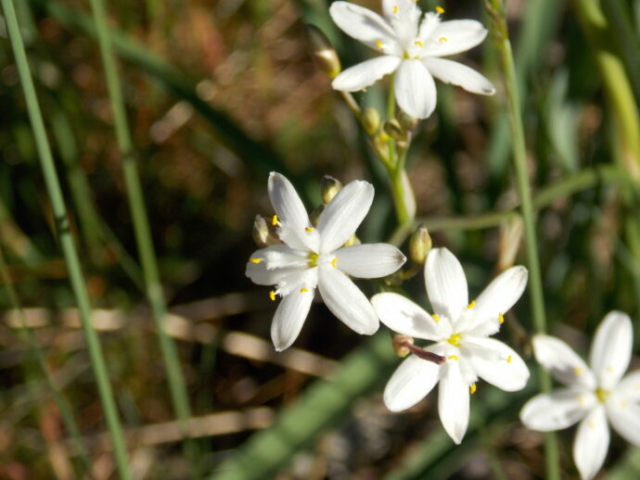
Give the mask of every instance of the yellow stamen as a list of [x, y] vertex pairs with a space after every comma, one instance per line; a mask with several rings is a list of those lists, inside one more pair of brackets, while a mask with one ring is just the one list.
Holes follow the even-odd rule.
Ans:
[[438, 40], [439, 43], [446, 43], [448, 42], [448, 38], [444, 37], [440, 37]]
[[305, 231], [308, 232], [310, 232], [314, 231], [314, 228], [310, 227], [305, 227]]
[[595, 392], [597, 398], [600, 403], [605, 403], [610, 394], [610, 392], [601, 388], [598, 387]]
[[573, 371], [576, 376], [581, 376], [584, 370], [582, 367], [575, 367]]
[[582, 395], [581, 394], [578, 398], [578, 400], [579, 404], [583, 405], [586, 404], [586, 400], [584, 396]]
[[334, 257], [331, 262], [332, 267], [336, 268], [337, 266], [338, 258], [336, 257]]
[[382, 41], [378, 40], [376, 40], [375, 43], [378, 49], [382, 50], [383, 49], [383, 45]]
[[458, 356], [454, 355], [452, 355], [447, 358], [450, 360], [458, 360]]
[[396, 14], [398, 13], [399, 9], [399, 8], [397, 5], [393, 7], [393, 13]]
[[276, 226], [277, 225], [279, 220], [277, 215], [273, 215], [271, 222], [272, 226]]
[[269, 292], [269, 298], [272, 300], [270, 301], [275, 301], [276, 299], [276, 292], [272, 290], [272, 291]]
[[300, 293], [305, 293], [309, 291], [307, 288], [301, 288], [300, 291]]
[[441, 322], [440, 321], [440, 317], [436, 314], [433, 314], [432, 317], [435, 321], [437, 323]]
[[435, 9], [436, 12], [440, 14], [444, 14], [445, 13], [445, 9], [444, 8], [440, 6], [436, 6]]
[[424, 45], [423, 42], [418, 40], [414, 41], [414, 44], [420, 47], [421, 49]]
[[467, 309], [471, 309], [475, 307], [476, 303], [475, 301], [471, 301], [467, 307]]
[[250, 261], [251, 263], [258, 264], [262, 262], [263, 260], [264, 259], [256, 258], [251, 258]]
[[511, 363], [513, 358], [513, 356], [511, 355], [509, 355], [506, 360], [508, 362], [506, 363]]
[[461, 336], [460, 334], [453, 334], [448, 340], [449, 343], [455, 346], [459, 346], [460, 342]]
[[498, 316], [499, 318], [499, 323], [502, 324], [504, 323], [505, 319], [504, 320], [504, 315], [501, 313], [500, 312]]
[[477, 388], [476, 383], [472, 383], [470, 386], [470, 394], [474, 395], [473, 394], [477, 391]]
[[308, 256], [309, 261], [308, 263], [310, 267], [316, 267], [319, 256], [318, 254], [314, 253], [310, 253]]

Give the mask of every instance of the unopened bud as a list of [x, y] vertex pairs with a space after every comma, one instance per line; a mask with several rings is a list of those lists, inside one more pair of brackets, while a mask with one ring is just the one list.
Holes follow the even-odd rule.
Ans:
[[391, 137], [396, 140], [401, 141], [405, 140], [406, 135], [400, 124], [397, 119], [393, 118], [385, 121], [383, 127], [384, 132], [388, 134]]
[[398, 357], [403, 358], [407, 357], [411, 352], [410, 345], [413, 345], [414, 340], [412, 337], [405, 335], [397, 335], [393, 337], [393, 341], [392, 343], [394, 351]]
[[499, 271], [503, 271], [513, 266], [515, 262], [519, 248], [522, 242], [524, 226], [523, 221], [521, 216], [517, 216], [501, 225], [499, 232], [499, 247], [497, 267]]
[[313, 25], [307, 25], [307, 33], [311, 47], [311, 55], [319, 69], [330, 77], [335, 78], [342, 70], [340, 61], [336, 52], [328, 38], [320, 29]]
[[409, 242], [409, 255], [412, 261], [418, 264], [424, 264], [428, 254], [432, 247], [432, 240], [427, 228], [422, 224], [412, 235]]
[[362, 123], [363, 127], [368, 134], [372, 135], [377, 132], [380, 127], [380, 116], [378, 110], [372, 107], [367, 107], [362, 113]]
[[343, 247], [347, 247], [351, 246], [358, 245], [361, 243], [357, 236], [354, 233], [345, 243], [343, 246]]
[[407, 132], [411, 132], [417, 127], [419, 120], [413, 117], [402, 111], [400, 111], [397, 116], [398, 121], [403, 130]]
[[254, 241], [258, 247], [265, 248], [265, 247], [282, 243], [275, 232], [275, 226], [273, 226], [271, 220], [261, 215], [257, 215], [254, 221], [253, 229], [252, 233]]
[[321, 195], [322, 201], [325, 205], [329, 203], [342, 188], [342, 185], [340, 181], [328, 175], [324, 175], [321, 180]]

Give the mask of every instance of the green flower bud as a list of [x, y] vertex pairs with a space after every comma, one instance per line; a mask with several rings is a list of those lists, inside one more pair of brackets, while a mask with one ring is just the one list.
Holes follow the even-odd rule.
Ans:
[[368, 134], [372, 135], [377, 132], [380, 127], [380, 116], [378, 110], [372, 107], [367, 107], [362, 113], [362, 121], [363, 127]]
[[328, 175], [324, 175], [321, 180], [321, 197], [324, 204], [328, 204], [343, 187], [340, 181]]
[[412, 235], [409, 242], [409, 255], [412, 261], [418, 264], [424, 264], [428, 254], [432, 246], [432, 240], [427, 228], [422, 224]]
[[324, 33], [317, 27], [313, 25], [307, 25], [307, 34], [311, 47], [311, 55], [319, 69], [330, 77], [335, 78], [342, 70], [340, 61], [336, 52], [331, 43]]

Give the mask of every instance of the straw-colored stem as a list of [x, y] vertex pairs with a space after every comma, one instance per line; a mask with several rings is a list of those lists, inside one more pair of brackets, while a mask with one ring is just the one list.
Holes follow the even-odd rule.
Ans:
[[98, 336], [91, 322], [91, 307], [79, 259], [70, 230], [65, 204], [37, 98], [17, 18], [12, 0], [1, 0], [2, 7], [18, 70], [35, 139], [37, 149], [51, 203], [52, 210], [56, 221], [56, 229], [67, 267], [71, 284], [76, 300], [92, 367], [112, 444], [118, 473], [122, 480], [127, 480], [131, 478], [128, 468], [128, 458], [120, 421], [117, 410]]

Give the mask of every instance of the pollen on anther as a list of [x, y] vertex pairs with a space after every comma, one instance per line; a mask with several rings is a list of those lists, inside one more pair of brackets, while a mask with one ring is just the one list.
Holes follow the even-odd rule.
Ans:
[[335, 268], [337, 268], [338, 257], [334, 257], [331, 262], [331, 266]]
[[576, 376], [581, 376], [584, 370], [583, 368], [578, 366], [579, 367], [575, 367], [573, 371]]
[[433, 314], [432, 317], [435, 321], [437, 323], [441, 322], [440, 321], [440, 317], [436, 314]]
[[470, 386], [470, 394], [474, 394], [477, 390], [477, 386], [476, 383], [472, 383]]
[[300, 293], [305, 293], [309, 291], [307, 288], [301, 288], [300, 291]]
[[446, 43], [448, 42], [448, 38], [446, 37], [440, 37], [438, 40], [439, 43]]
[[273, 215], [271, 222], [272, 226], [276, 226], [277, 225], [279, 220], [277, 215]]
[[251, 263], [258, 264], [262, 262], [263, 260], [264, 259], [256, 258], [251, 258], [250, 261]]
[[473, 309], [475, 307], [476, 303], [475, 301], [471, 301], [467, 307], [467, 309]]
[[444, 8], [440, 6], [436, 6], [435, 9], [436, 12], [440, 14], [444, 14], [445, 13], [445, 9]]
[[452, 355], [448, 357], [448, 360], [457, 360], [459, 359], [458, 356], [454, 355]]
[[383, 45], [382, 41], [378, 40], [376, 40], [375, 43], [378, 49], [382, 50], [383, 49]]
[[420, 47], [421, 49], [424, 45], [423, 42], [418, 40], [414, 41], [414, 44]]
[[307, 232], [311, 232], [315, 230], [314, 229], [313, 227], [305, 227], [305, 231]]
[[396, 14], [398, 13], [399, 9], [399, 8], [396, 4], [393, 8], [393, 13]]
[[586, 400], [584, 396], [582, 395], [581, 395], [578, 397], [578, 401], [580, 405], [582, 405], [586, 404]]
[[513, 358], [513, 356], [511, 355], [509, 355], [506, 360], [508, 362], [506, 363], [511, 363]]
[[276, 299], [276, 292], [273, 290], [272, 289], [269, 293], [269, 297], [271, 301], [275, 301]]
[[501, 313], [499, 313], [498, 317], [500, 325], [501, 324], [503, 324], [505, 320], [504, 317], [505, 316]]

